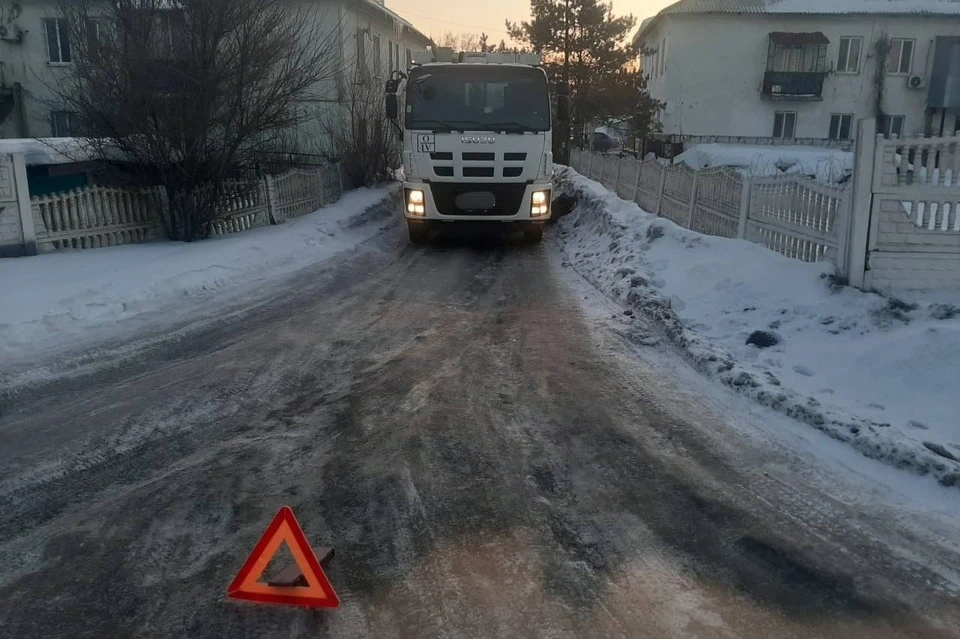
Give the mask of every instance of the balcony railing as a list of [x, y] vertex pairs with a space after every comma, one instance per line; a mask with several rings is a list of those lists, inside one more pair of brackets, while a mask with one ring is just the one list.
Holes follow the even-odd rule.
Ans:
[[764, 75], [763, 94], [766, 98], [777, 100], [821, 100], [825, 72], [790, 72], [768, 71]]

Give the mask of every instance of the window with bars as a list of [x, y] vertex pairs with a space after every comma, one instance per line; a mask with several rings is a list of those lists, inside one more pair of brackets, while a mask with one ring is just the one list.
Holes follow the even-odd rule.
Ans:
[[773, 132], [773, 137], [777, 139], [790, 139], [795, 137], [796, 122], [797, 112], [775, 112]]
[[831, 117], [828, 138], [834, 140], [847, 140], [852, 139], [852, 135], [853, 114], [833, 114]]
[[894, 38], [890, 40], [890, 47], [886, 63], [886, 72], [889, 74], [909, 74], [912, 66], [912, 59], [916, 41], [909, 39]]
[[855, 74], [859, 72], [862, 47], [862, 37], [840, 37], [837, 66], [835, 70], [839, 73], [844, 73]]
[[66, 64], [72, 62], [69, 38], [69, 31], [67, 20], [62, 18], [46, 18], [42, 20], [45, 33], [48, 53], [48, 61], [53, 64]]

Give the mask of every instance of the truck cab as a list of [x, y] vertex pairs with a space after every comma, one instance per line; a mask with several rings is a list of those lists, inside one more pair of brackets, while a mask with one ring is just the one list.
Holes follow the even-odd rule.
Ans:
[[[402, 162], [404, 167], [403, 208], [412, 243], [425, 243], [433, 226], [462, 222], [477, 222], [509, 226], [509, 230], [522, 230], [528, 241], [537, 242], [550, 215], [552, 167], [552, 119], [547, 77], [535, 55], [489, 54], [461, 54], [456, 61], [432, 62], [413, 66], [405, 77], [395, 77], [387, 89], [388, 114], [401, 126], [403, 139]], [[404, 106], [400, 114], [398, 95], [401, 89]]]

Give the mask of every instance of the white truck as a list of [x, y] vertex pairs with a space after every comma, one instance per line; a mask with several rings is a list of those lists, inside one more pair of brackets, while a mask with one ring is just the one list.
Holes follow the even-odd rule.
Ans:
[[[397, 71], [387, 84], [387, 115], [401, 127], [403, 139], [402, 163], [404, 168], [403, 209], [413, 244], [427, 243], [433, 226], [463, 222], [509, 225], [509, 230], [522, 230], [527, 241], [539, 242], [550, 214], [552, 167], [552, 119], [547, 77], [536, 55], [507, 53], [459, 54], [454, 61], [452, 52], [437, 50], [445, 60], [413, 65], [405, 75]], [[558, 96], [557, 118], [567, 118], [568, 106], [565, 96]], [[401, 101], [404, 105], [402, 119], [399, 114]]]

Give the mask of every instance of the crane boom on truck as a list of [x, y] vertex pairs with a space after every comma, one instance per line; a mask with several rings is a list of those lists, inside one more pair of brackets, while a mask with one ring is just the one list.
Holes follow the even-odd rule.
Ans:
[[[405, 75], [397, 71], [387, 84], [387, 114], [402, 130], [404, 175], [403, 209], [412, 243], [426, 243], [432, 228], [440, 223], [477, 222], [505, 225], [524, 232], [527, 241], [538, 242], [550, 213], [552, 169], [552, 116], [547, 77], [536, 55], [507, 53], [462, 53], [454, 56], [450, 50], [438, 49], [430, 62], [413, 65]], [[566, 118], [566, 96], [559, 96], [557, 119]], [[401, 97], [404, 107], [400, 114]]]

